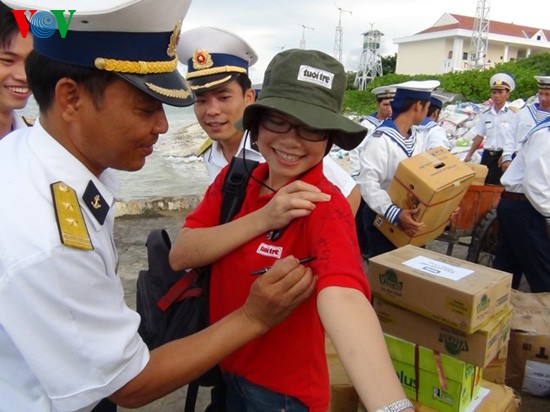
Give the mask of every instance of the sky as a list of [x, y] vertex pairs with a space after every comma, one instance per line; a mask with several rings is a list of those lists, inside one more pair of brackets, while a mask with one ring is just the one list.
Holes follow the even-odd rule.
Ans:
[[[390, 56], [397, 52], [396, 38], [408, 37], [432, 26], [445, 13], [457, 14], [475, 17], [478, 0], [262, 0], [193, 0], [182, 26], [182, 31], [200, 26], [215, 26], [231, 30], [241, 36], [252, 46], [259, 56], [258, 62], [250, 68], [250, 76], [253, 83], [261, 83], [264, 71], [272, 57], [283, 49], [298, 48], [304, 35], [306, 49], [317, 49], [334, 56], [336, 28], [340, 17], [343, 31], [343, 54], [342, 61], [347, 71], [357, 71], [362, 50], [363, 33], [374, 28], [383, 33], [380, 52], [381, 56]], [[541, 0], [485, 0], [490, 5], [489, 19], [504, 22], [550, 30], [550, 19], [541, 4]]]

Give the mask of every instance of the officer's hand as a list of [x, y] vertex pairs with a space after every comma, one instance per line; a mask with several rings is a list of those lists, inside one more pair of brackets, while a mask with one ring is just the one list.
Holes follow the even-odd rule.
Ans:
[[266, 230], [279, 229], [286, 227], [293, 219], [309, 215], [315, 208], [315, 203], [330, 201], [330, 195], [323, 193], [315, 186], [298, 180], [280, 189], [270, 201], [268, 204], [257, 212], [262, 215], [260, 219], [266, 224]]
[[272, 268], [258, 278], [253, 284], [244, 306], [245, 313], [253, 320], [259, 322], [266, 330], [279, 323], [315, 291], [316, 279], [313, 275], [311, 269], [299, 264], [296, 258], [289, 256], [277, 261]]

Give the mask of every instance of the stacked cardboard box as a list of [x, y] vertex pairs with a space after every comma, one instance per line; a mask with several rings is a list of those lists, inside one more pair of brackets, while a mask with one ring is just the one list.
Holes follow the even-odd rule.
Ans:
[[[456, 412], [464, 411], [472, 400], [478, 387], [475, 378], [481, 375], [480, 369], [487, 367], [497, 358], [508, 341], [512, 315], [510, 300], [511, 288], [511, 275], [507, 273], [411, 245], [407, 245], [369, 260], [368, 276], [374, 296], [373, 306], [378, 315], [382, 328], [387, 335], [388, 345], [396, 370], [406, 374], [415, 371], [419, 386], [413, 392], [402, 382], [408, 396], [439, 411]], [[431, 353], [431, 360], [446, 359], [443, 370], [446, 381], [454, 383], [445, 388], [438, 384], [437, 375], [431, 371], [432, 379], [418, 374], [425, 367], [419, 363], [403, 362], [403, 356], [397, 356], [394, 347], [396, 338], [408, 343], [413, 348], [424, 348]]]
[[451, 214], [455, 211], [475, 176], [475, 171], [443, 147], [437, 147], [399, 162], [393, 179], [387, 191], [393, 203], [400, 208], [409, 209], [420, 208], [416, 220], [424, 223], [423, 228], [412, 237], [408, 235], [398, 226], [391, 224], [382, 216], [377, 216], [374, 223], [378, 228], [392, 243], [398, 247], [410, 244], [421, 246], [436, 238], [442, 233], [449, 222]]
[[387, 253], [371, 258], [368, 267], [368, 277], [374, 295], [403, 308], [469, 334], [476, 332], [491, 321], [494, 316], [501, 314], [510, 309], [511, 274], [411, 245], [407, 245]]
[[506, 384], [519, 391], [538, 396], [550, 396], [550, 293], [525, 293], [517, 291], [513, 291], [511, 298], [513, 313], [506, 372]]

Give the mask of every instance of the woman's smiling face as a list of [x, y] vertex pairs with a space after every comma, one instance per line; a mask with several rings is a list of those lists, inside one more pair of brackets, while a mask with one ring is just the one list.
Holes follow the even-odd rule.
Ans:
[[325, 155], [328, 142], [328, 134], [324, 131], [310, 128], [291, 116], [272, 111], [264, 112], [259, 123], [257, 144], [259, 149], [269, 166], [269, 172], [268, 185], [274, 189], [278, 189], [290, 181], [298, 177], [321, 161]]

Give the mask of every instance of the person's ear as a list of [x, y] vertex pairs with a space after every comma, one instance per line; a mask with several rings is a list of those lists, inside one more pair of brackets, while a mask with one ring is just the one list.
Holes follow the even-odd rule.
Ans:
[[246, 90], [244, 97], [245, 102], [246, 106], [247, 106], [255, 102], [256, 98], [256, 91], [252, 88], [250, 88]]
[[82, 89], [73, 79], [64, 77], [58, 81], [55, 88], [55, 100], [65, 121], [70, 121], [77, 115], [82, 103]]

